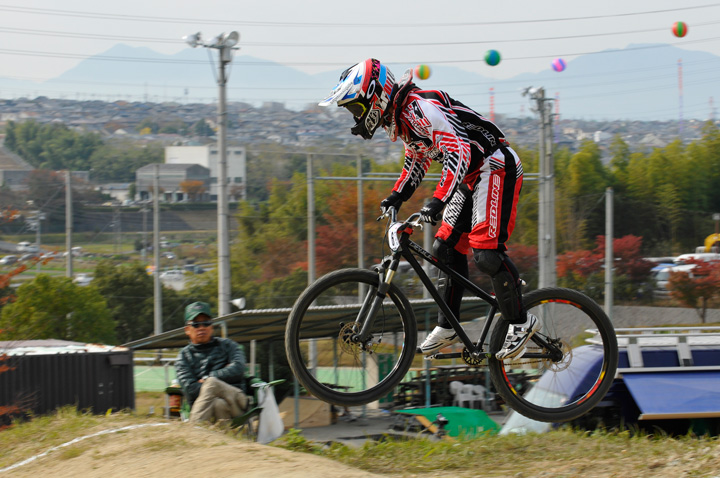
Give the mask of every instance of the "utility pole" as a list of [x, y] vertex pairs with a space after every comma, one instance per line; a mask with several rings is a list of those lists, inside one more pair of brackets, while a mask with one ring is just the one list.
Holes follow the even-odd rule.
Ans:
[[[315, 264], [315, 256], [316, 252], [315, 247], [315, 212], [314, 187], [313, 154], [307, 154], [307, 196], [308, 231], [307, 235], [308, 239], [308, 285], [312, 284], [315, 280], [316, 273]], [[317, 339], [310, 339], [308, 345], [308, 354], [309, 368], [314, 376], [317, 372]]]
[[143, 263], [146, 263], [147, 259], [147, 250], [148, 246], [147, 235], [147, 213], [149, 212], [148, 205], [148, 201], [143, 201], [141, 212], [143, 216], [142, 222], [143, 226], [142, 241], [142, 247], [141, 258]]
[[73, 226], [72, 198], [71, 175], [70, 169], [65, 172], [66, 186], [66, 249], [67, 253], [66, 260], [66, 272], [65, 276], [68, 278], [73, 278], [73, 269], [72, 238]]
[[364, 267], [364, 215], [363, 206], [364, 202], [363, 183], [362, 178], [363, 174], [362, 165], [362, 158], [358, 154], [357, 159], [357, 171], [358, 179], [357, 184], [358, 206], [357, 212], [358, 242], [358, 268], [363, 269]]
[[539, 288], [556, 286], [556, 248], [555, 205], [554, 162], [552, 152], [552, 129], [551, 98], [546, 98], [544, 88], [535, 88], [531, 87], [524, 90], [523, 96], [528, 96], [537, 103], [534, 109], [540, 115], [539, 166], [539, 190], [538, 233]]
[[613, 293], [613, 277], [614, 261], [613, 238], [614, 233], [613, 212], [613, 189], [609, 186], [606, 190], [606, 223], [605, 246], [605, 297], [604, 308], [608, 317], [612, 320], [612, 312], [614, 296]]
[[[227, 81], [226, 68], [232, 61], [234, 51], [240, 48], [236, 46], [239, 42], [240, 36], [236, 30], [229, 33], [222, 33], [209, 42], [204, 42], [200, 32], [182, 37], [193, 48], [200, 46], [207, 48], [217, 49], [219, 54], [217, 82], [219, 88], [218, 109], [218, 150], [219, 155], [218, 170], [218, 301], [218, 315], [223, 316], [230, 313], [231, 293], [229, 242], [229, 222], [227, 160], [227, 110], [226, 87]], [[227, 337], [227, 329], [226, 322], [221, 322], [222, 337]]]
[[153, 206], [154, 212], [153, 219], [154, 233], [153, 244], [154, 264], [155, 268], [154, 273], [154, 335], [162, 334], [162, 288], [160, 278], [160, 220], [159, 197], [160, 193], [159, 178], [159, 164], [155, 164], [155, 169], [153, 193]]
[[121, 219], [120, 206], [116, 205], [114, 208], [113, 215], [114, 242], [114, 248], [115, 254], [119, 254], [121, 251]]
[[[229, 231], [227, 161], [227, 110], [226, 87], [227, 80], [226, 69], [232, 60], [233, 52], [238, 49], [237, 45], [240, 37], [238, 32], [234, 31], [229, 33], [222, 33], [208, 43], [203, 41], [200, 33], [185, 36], [184, 40], [193, 48], [200, 46], [219, 50], [219, 57], [217, 83], [219, 88], [218, 111], [218, 150], [219, 155], [218, 170], [218, 308], [219, 317], [230, 313], [231, 290], [229, 250]], [[227, 336], [227, 327], [224, 321], [221, 326], [223, 338]]]
[[316, 252], [315, 247], [315, 213], [314, 184], [313, 157], [312, 154], [307, 154], [307, 193], [308, 197], [307, 201], [308, 205], [307, 211], [308, 217], [308, 285], [312, 284], [315, 280], [316, 276], [315, 263], [315, 256]]
[[[39, 210], [35, 212], [35, 216], [32, 220], [32, 224], [34, 224], [36, 233], [36, 239], [35, 243], [39, 255], [41, 248], [41, 222], [46, 219], [46, 214]], [[38, 274], [41, 270], [42, 261], [37, 261], [37, 270]]]

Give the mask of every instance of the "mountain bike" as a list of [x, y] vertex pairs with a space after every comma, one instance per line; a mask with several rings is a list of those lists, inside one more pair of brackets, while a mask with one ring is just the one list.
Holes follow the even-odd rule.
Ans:
[[[542, 328], [532, 336], [522, 357], [498, 359], [494, 356], [504, 343], [509, 324], [500, 317], [496, 297], [450, 268], [409, 238], [415, 229], [423, 227], [419, 212], [402, 221], [398, 221], [396, 209], [390, 208], [379, 219], [388, 218], [386, 236], [391, 253], [371, 269], [348, 268], [331, 272], [314, 282], [298, 297], [288, 317], [285, 336], [286, 353], [293, 373], [309, 393], [324, 401], [343, 406], [356, 406], [387, 398], [409, 370], [417, 352], [417, 324], [412, 302], [394, 281], [402, 258], [407, 262], [458, 335], [463, 348], [461, 353], [440, 353], [431, 358], [460, 358], [471, 367], [486, 364], [495, 389], [508, 406], [531, 419], [548, 422], [560, 422], [572, 420], [588, 412], [603, 398], [614, 380], [618, 363], [617, 338], [609, 318], [592, 298], [574, 290], [554, 287], [535, 290], [523, 295], [526, 310], [541, 318]], [[426, 261], [465, 287], [466, 293], [476, 296], [486, 310], [479, 338], [472, 340], [417, 259]]]

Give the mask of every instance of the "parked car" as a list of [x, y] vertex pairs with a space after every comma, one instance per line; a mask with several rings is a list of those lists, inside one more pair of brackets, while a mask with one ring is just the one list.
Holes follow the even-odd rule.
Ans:
[[[72, 252], [72, 256], [75, 257], [79, 257], [83, 255], [83, 252], [82, 247], [78, 246], [74, 247], [73, 246], [71, 250]], [[67, 257], [68, 254], [66, 250], [65, 252], [61, 253], [63, 257]]]
[[10, 265], [15, 263], [18, 259], [18, 257], [14, 255], [7, 255], [0, 259], [0, 264], [3, 265]]
[[160, 273], [160, 279], [163, 280], [175, 281], [184, 280], [185, 276], [184, 271], [178, 269], [170, 270]]
[[172, 260], [176, 259], [176, 255], [174, 253], [170, 252], [165, 252], [161, 253], [161, 258]]
[[686, 264], [687, 262], [692, 260], [697, 261], [711, 262], [712, 261], [720, 261], [720, 253], [690, 253], [688, 254], [684, 254], [677, 256], [674, 260], [675, 264]]
[[665, 265], [657, 266], [651, 270], [651, 277], [655, 282], [655, 286], [653, 294], [656, 298], [668, 298], [670, 295], [670, 291], [668, 286], [671, 272], [682, 272], [686, 273], [692, 277], [692, 269], [697, 266], [694, 264], [683, 264], [681, 265], [667, 264]]
[[187, 264], [184, 266], [184, 270], [193, 273], [197, 274], [201, 274], [205, 272], [205, 270], [202, 266], [194, 264]]
[[22, 262], [23, 262], [40, 257], [40, 254], [35, 252], [33, 253], [27, 253], [21, 256], [20, 255], [19, 261]]
[[90, 275], [85, 273], [78, 273], [73, 280], [74, 283], [80, 286], [85, 286], [89, 285], [92, 281], [94, 277]]
[[31, 243], [27, 241], [22, 241], [24, 242], [19, 242], [16, 247], [17, 251], [20, 252], [39, 252], [39, 247], [35, 244]]

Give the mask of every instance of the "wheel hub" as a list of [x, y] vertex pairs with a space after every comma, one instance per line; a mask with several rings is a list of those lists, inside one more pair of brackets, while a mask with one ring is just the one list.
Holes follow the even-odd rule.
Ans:
[[557, 344], [559, 350], [562, 354], [562, 356], [558, 358], [552, 357], [554, 358], [543, 359], [543, 364], [544, 368], [556, 372], [562, 371], [568, 368], [572, 360], [572, 349], [567, 342], [563, 341]]

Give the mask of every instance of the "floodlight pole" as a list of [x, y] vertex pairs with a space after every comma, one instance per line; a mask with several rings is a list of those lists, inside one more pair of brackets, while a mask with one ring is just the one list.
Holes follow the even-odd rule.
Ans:
[[[234, 31], [228, 34], [223, 33], [208, 43], [203, 43], [200, 33], [184, 37], [185, 41], [192, 47], [202, 46], [219, 50], [219, 58], [217, 82], [219, 87], [218, 110], [218, 152], [219, 156], [218, 167], [217, 213], [218, 217], [218, 316], [230, 314], [231, 294], [229, 240], [229, 224], [227, 154], [227, 110], [226, 87], [227, 80], [226, 69], [227, 65], [231, 63], [233, 51], [238, 49], [239, 34]], [[222, 336], [227, 337], [227, 324], [222, 321]]]
[[[218, 216], [218, 315], [223, 316], [230, 313], [230, 273], [229, 250], [229, 222], [228, 215], [229, 211], [227, 189], [227, 139], [226, 80], [226, 66], [231, 60], [231, 55], [225, 55], [226, 47], [220, 47], [218, 74], [219, 97], [218, 106], [218, 150], [219, 155], [218, 170], [218, 204], [217, 208]], [[226, 322], [222, 322], [222, 336], [227, 337]]]
[[529, 87], [523, 91], [523, 96], [528, 96], [536, 102], [536, 110], [540, 117], [539, 164], [539, 200], [538, 223], [538, 253], [539, 273], [538, 288], [554, 287], [556, 283], [556, 233], [554, 209], [555, 205], [554, 197], [555, 193], [554, 165], [552, 151], [552, 131], [551, 98], [546, 98], [544, 88], [537, 88]]

